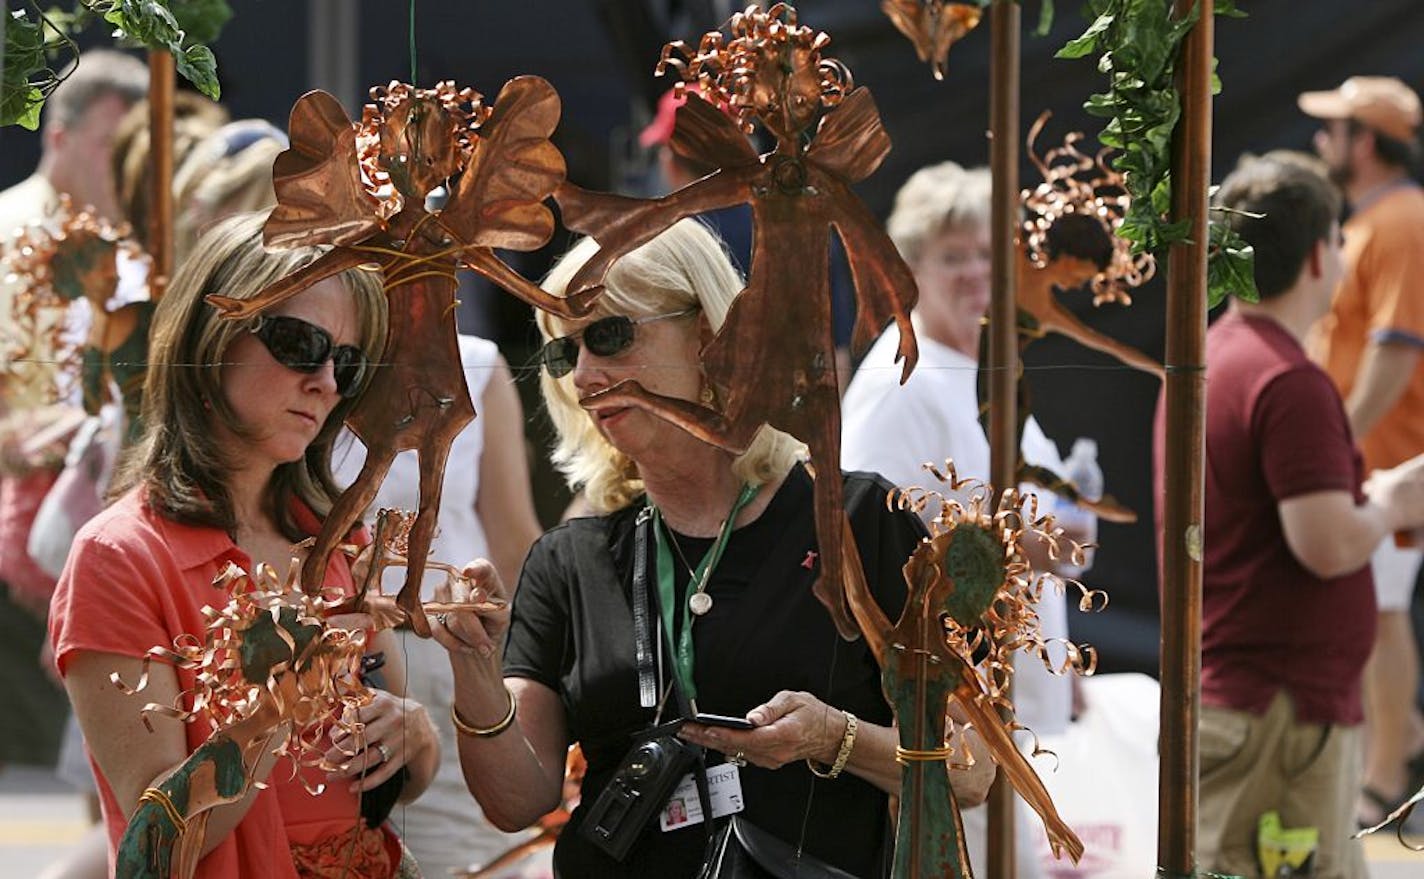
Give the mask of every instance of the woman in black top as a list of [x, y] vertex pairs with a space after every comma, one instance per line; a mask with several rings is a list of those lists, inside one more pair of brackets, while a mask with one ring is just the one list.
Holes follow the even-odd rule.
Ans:
[[[746, 717], [755, 727], [745, 731], [688, 723], [680, 735], [708, 748], [708, 764], [738, 762], [743, 815], [754, 825], [855, 876], [882, 876], [888, 863], [887, 798], [898, 791], [893, 716], [880, 691], [878, 667], [862, 641], [845, 642], [810, 589], [819, 569], [812, 517], [812, 484], [794, 438], [764, 426], [747, 452], [734, 457], [637, 408], [583, 409], [578, 400], [630, 377], [658, 394], [690, 400], [708, 398], [698, 356], [742, 286], [715, 236], [689, 219], [614, 263], [595, 313], [571, 326], [540, 315], [545, 338], [543, 393], [559, 436], [553, 458], [600, 516], [574, 520], [545, 534], [527, 558], [511, 613], [445, 617], [433, 628], [452, 653], [462, 763], [468, 783], [490, 819], [506, 830], [520, 829], [557, 805], [567, 747], [577, 741], [589, 760], [579, 808], [558, 841], [554, 864], [560, 877], [693, 877], [702, 863], [708, 828], [699, 822], [649, 820], [621, 863], [587, 840], [579, 829], [640, 732], [678, 716], [675, 676], [701, 712]], [[844, 476], [846, 506], [870, 586], [887, 614], [898, 616], [906, 591], [900, 568], [925, 532], [917, 516], [886, 509], [887, 483], [870, 473]], [[641, 517], [650, 613], [663, 637], [652, 674], [657, 700], [640, 699], [633, 588]], [[986, 762], [952, 774], [961, 803], [982, 801], [994, 769]], [[597, 247], [588, 239], [575, 247], [551, 273], [544, 287], [558, 294]], [[491, 569], [476, 563], [474, 580], [489, 592], [502, 589]], [[643, 701], [667, 701], [661, 712]]]

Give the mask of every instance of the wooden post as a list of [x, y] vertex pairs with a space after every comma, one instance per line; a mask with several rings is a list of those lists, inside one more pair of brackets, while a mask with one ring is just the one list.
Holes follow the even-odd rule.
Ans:
[[[1173, 140], [1171, 219], [1190, 221], [1189, 242], [1172, 246], [1168, 259], [1166, 348], [1163, 546], [1158, 854], [1159, 876], [1195, 876], [1198, 787], [1197, 729], [1200, 703], [1202, 584], [1202, 523], [1204, 508], [1205, 335], [1206, 331], [1208, 210], [1212, 101], [1210, 85], [1213, 51], [1213, 19], [1209, 3], [1183, 42], [1175, 76], [1184, 109]], [[1174, 0], [1175, 15], [1189, 15], [1196, 0]]]
[[[994, 0], [991, 10], [990, 161], [992, 180], [991, 213], [992, 258], [988, 337], [989, 436], [992, 483], [1000, 493], [1017, 485], [1018, 448], [1016, 408], [1019, 375], [1016, 294], [1018, 264], [1016, 234], [1019, 200], [1019, 171], [1020, 11], [1016, 0]], [[991, 789], [988, 804], [987, 877], [1015, 877], [1014, 791], [1001, 772]]]
[[153, 264], [149, 281], [151, 298], [157, 302], [161, 297], [174, 271], [174, 208], [172, 185], [174, 174], [174, 97], [176, 85], [176, 69], [173, 56], [165, 50], [150, 50], [149, 55], [150, 78], [149, 99], [149, 124], [151, 173], [150, 186], [149, 239]]

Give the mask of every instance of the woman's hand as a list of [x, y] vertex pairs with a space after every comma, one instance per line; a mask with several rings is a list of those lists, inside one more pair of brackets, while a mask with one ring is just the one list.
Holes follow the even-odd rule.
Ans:
[[378, 689], [373, 689], [374, 701], [358, 710], [357, 717], [362, 725], [361, 733], [353, 736], [339, 729], [333, 730], [333, 746], [325, 755], [328, 763], [342, 767], [327, 774], [332, 783], [352, 779], [351, 790], [370, 791], [396, 774], [401, 767], [414, 761], [429, 748], [438, 748], [436, 733], [428, 715], [421, 703]]
[[431, 619], [431, 628], [434, 639], [453, 654], [493, 658], [503, 642], [510, 624], [510, 609], [504, 584], [492, 563], [485, 559], [477, 559], [464, 566], [461, 577], [436, 586], [435, 601], [444, 604], [470, 604], [471, 610], [456, 610], [434, 614]]
[[692, 723], [685, 723], [678, 734], [686, 740], [769, 769], [777, 769], [787, 764], [807, 759], [827, 764], [834, 762], [844, 736], [847, 722], [845, 713], [828, 705], [806, 692], [782, 691], [748, 713], [746, 718], [757, 727], [751, 730], [737, 730]]

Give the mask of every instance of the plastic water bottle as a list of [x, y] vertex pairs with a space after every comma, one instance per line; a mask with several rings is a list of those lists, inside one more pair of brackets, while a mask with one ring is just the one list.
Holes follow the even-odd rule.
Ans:
[[[1098, 447], [1094, 438], [1080, 437], [1074, 441], [1070, 454], [1064, 461], [1064, 478], [1076, 486], [1081, 496], [1094, 501], [1101, 499], [1104, 491], [1104, 476], [1097, 459]], [[1092, 543], [1097, 541], [1097, 518], [1093, 513], [1061, 498], [1055, 505], [1055, 515], [1064, 528], [1080, 543]], [[1078, 577], [1091, 568], [1093, 563], [1093, 550], [1088, 548], [1085, 552], [1085, 563], [1080, 568], [1066, 561], [1060, 565], [1060, 572], [1067, 576]]]

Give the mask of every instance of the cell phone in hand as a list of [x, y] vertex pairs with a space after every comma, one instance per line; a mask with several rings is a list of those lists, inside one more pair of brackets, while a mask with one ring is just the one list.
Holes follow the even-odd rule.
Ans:
[[699, 724], [742, 730], [750, 730], [755, 728], [754, 724], [742, 717], [731, 716], [698, 712], [692, 717], [692, 721]]

